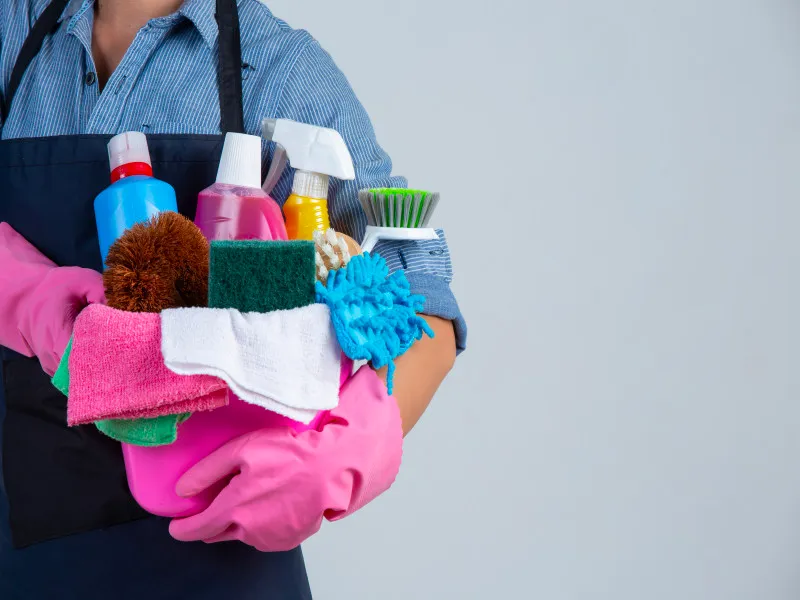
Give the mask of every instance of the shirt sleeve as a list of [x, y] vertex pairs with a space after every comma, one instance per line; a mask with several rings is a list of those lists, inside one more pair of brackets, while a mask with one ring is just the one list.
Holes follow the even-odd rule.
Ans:
[[[358, 198], [358, 191], [366, 188], [389, 187], [407, 187], [406, 178], [391, 175], [393, 161], [379, 145], [368, 114], [357, 98], [349, 83], [327, 52], [315, 41], [311, 41], [302, 52], [287, 77], [277, 108], [277, 117], [289, 119], [335, 129], [342, 135], [352, 155], [356, 176], [355, 181], [340, 181], [332, 178], [328, 201], [332, 227], [360, 241], [363, 237], [367, 220]], [[465, 349], [467, 330], [465, 321], [450, 287], [453, 275], [451, 258], [444, 232], [437, 229], [438, 239], [429, 241], [378, 242], [374, 251], [384, 257], [391, 271], [403, 268], [413, 291], [426, 296], [425, 313], [453, 321], [459, 353]], [[277, 201], [283, 202], [290, 193], [293, 171], [288, 168], [273, 192]]]

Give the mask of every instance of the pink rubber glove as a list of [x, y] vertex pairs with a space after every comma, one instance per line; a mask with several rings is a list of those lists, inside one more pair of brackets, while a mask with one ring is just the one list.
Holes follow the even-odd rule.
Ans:
[[176, 490], [179, 495], [191, 496], [232, 475], [232, 479], [205, 511], [196, 515], [171, 521], [170, 532], [176, 540], [214, 542], [239, 540], [262, 551], [285, 551], [296, 547], [319, 530], [323, 518], [338, 520], [361, 508], [391, 486], [400, 468], [403, 434], [399, 410], [394, 399], [386, 394], [386, 386], [371, 369], [364, 367], [342, 387], [339, 406], [332, 410], [322, 429], [296, 433], [287, 428], [260, 430], [233, 440], [190, 469], [178, 482]]
[[88, 304], [105, 302], [102, 275], [92, 270], [76, 267], [59, 267], [47, 258], [6, 223], [0, 223], [0, 344], [26, 356], [37, 356], [43, 368], [50, 376], [54, 373], [69, 340], [76, 315]]

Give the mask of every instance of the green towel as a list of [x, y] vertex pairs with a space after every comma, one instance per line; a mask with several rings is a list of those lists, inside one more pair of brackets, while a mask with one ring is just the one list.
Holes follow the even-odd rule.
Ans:
[[68, 396], [69, 386], [69, 371], [68, 367], [69, 357], [72, 350], [73, 340], [71, 336], [65, 349], [56, 372], [51, 380], [53, 385], [66, 396]]
[[104, 434], [120, 442], [138, 446], [149, 447], [168, 445], [174, 443], [177, 438], [177, 426], [189, 418], [190, 412], [178, 415], [169, 415], [146, 419], [122, 420], [106, 420], [95, 422], [96, 427]]
[[215, 241], [211, 243], [209, 279], [209, 308], [230, 308], [245, 312], [269, 312], [307, 306], [315, 303], [315, 284], [316, 280], [315, 247], [312, 241]]

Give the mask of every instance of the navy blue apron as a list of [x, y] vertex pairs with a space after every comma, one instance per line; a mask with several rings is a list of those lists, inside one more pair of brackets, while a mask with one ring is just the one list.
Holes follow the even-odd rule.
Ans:
[[[149, 516], [135, 503], [128, 489], [120, 446], [91, 426], [68, 428], [66, 424], [66, 399], [52, 385], [37, 361], [0, 347], [2, 382], [0, 389], [0, 596], [3, 600], [40, 598], [191, 599], [303, 599], [312, 597], [300, 548], [285, 553], [260, 553], [239, 542], [212, 544], [175, 542], [168, 534], [168, 520]], [[67, 136], [0, 141], [0, 221], [5, 221], [57, 264], [102, 270], [93, 210], [93, 198], [109, 184], [106, 145], [110, 136]], [[155, 174], [175, 187], [180, 212], [193, 219], [198, 192], [214, 182], [223, 141], [223, 136], [149, 135], [148, 140]], [[241, 56], [236, 0], [217, 0], [217, 18], [220, 31], [218, 80], [222, 132], [243, 132]], [[10, 115], [14, 93], [46, 37], [55, 29], [69, 0], [54, 0], [38, 19], [20, 53], [4, 99], [3, 114]]]

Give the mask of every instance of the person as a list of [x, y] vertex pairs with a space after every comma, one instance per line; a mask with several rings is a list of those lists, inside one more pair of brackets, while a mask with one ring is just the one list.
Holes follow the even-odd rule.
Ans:
[[[310, 589], [299, 544], [318, 529], [323, 516], [334, 519], [351, 513], [391, 484], [392, 472], [382, 488], [365, 493], [356, 468], [327, 459], [307, 462], [309, 472], [293, 471], [286, 486], [307, 486], [310, 498], [340, 484], [344, 473], [356, 473], [340, 505], [293, 506], [268, 479], [279, 447], [291, 457], [314, 453], [302, 435], [271, 437], [260, 432], [200, 464], [181, 491], [190, 494], [237, 468], [274, 493], [238, 501], [223, 490], [215, 513], [173, 522], [144, 514], [127, 490], [120, 448], [93, 427], [66, 427], [66, 399], [49, 384], [78, 312], [89, 303], [103, 302], [100, 259], [91, 201], [109, 183], [105, 145], [112, 134], [134, 130], [147, 134], [157, 176], [175, 187], [181, 212], [192, 217], [198, 192], [213, 182], [225, 132], [259, 133], [263, 117], [286, 118], [336, 129], [342, 134], [354, 158], [356, 181], [333, 183], [329, 198], [332, 226], [359, 240], [367, 224], [356, 191], [368, 187], [403, 187], [407, 181], [391, 175], [392, 163], [377, 141], [367, 114], [334, 61], [307, 32], [291, 28], [257, 0], [5, 0], [0, 3], [0, 60], [3, 116], [0, 149], [0, 341], [2, 357], [0, 408], [3, 474], [0, 480], [0, 598], [229, 598], [310, 598]], [[426, 296], [424, 315], [436, 337], [419, 341], [397, 361], [392, 408], [380, 408], [387, 423], [398, 418], [398, 440], [415, 425], [465, 344], [466, 326], [449, 286], [453, 271], [443, 232], [437, 240], [425, 242], [382, 242], [376, 249], [393, 269], [404, 268], [413, 291]], [[386, 470], [382, 438], [374, 435], [360, 447], [345, 418], [333, 434], [319, 431], [320, 440], [338, 447], [358, 446], [361, 460]], [[377, 406], [383, 397], [369, 379], [349, 390], [351, 404]], [[272, 194], [281, 203], [289, 193], [291, 175], [288, 169]], [[385, 87], [393, 82], [376, 72], [375, 83]], [[268, 146], [263, 160], [268, 163], [275, 149]]]

